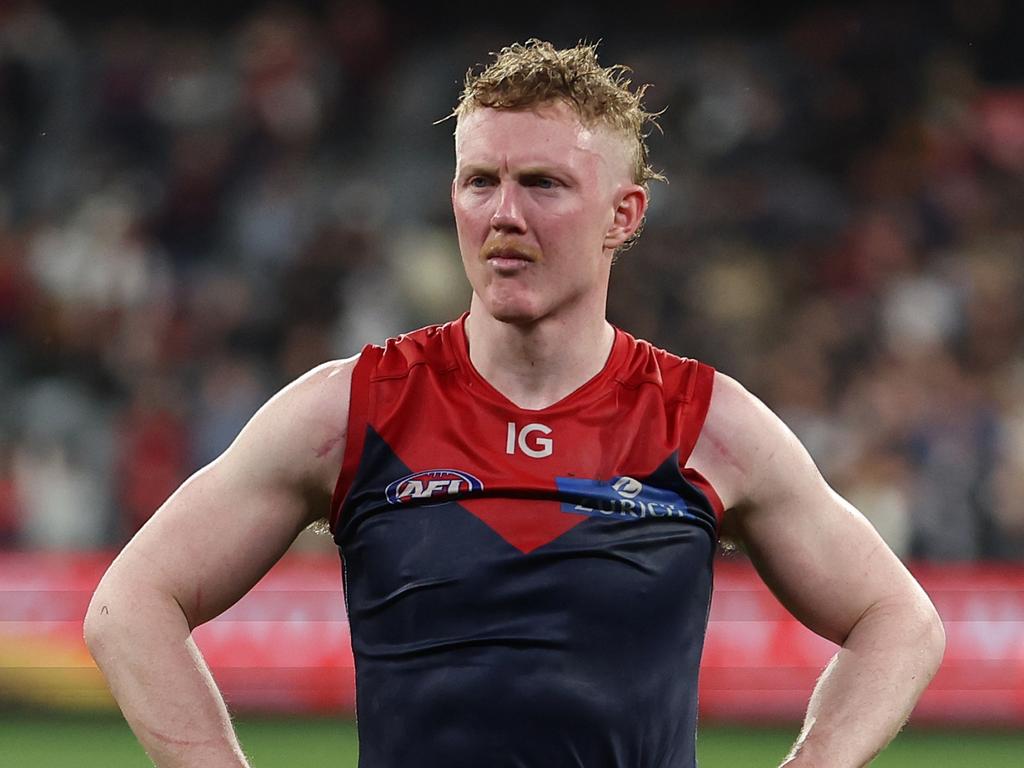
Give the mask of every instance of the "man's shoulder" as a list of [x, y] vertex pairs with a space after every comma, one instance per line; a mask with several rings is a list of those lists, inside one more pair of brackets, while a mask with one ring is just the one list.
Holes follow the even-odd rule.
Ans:
[[286, 386], [271, 399], [270, 403], [277, 401], [295, 407], [335, 404], [339, 399], [347, 400], [353, 373], [361, 356], [358, 354], [347, 358], [331, 360], [323, 363], [308, 371]]
[[271, 397], [253, 420], [264, 425], [263, 431], [278, 436], [272, 442], [276, 451], [301, 466], [308, 464], [311, 468], [319, 465], [324, 458], [334, 454], [340, 455], [343, 449], [348, 415], [353, 374], [361, 356], [357, 355], [348, 358], [332, 360], [321, 364], [300, 376]]
[[449, 369], [457, 366], [454, 345], [465, 342], [460, 319], [446, 323], [430, 325], [389, 338], [379, 345], [373, 344], [365, 346], [361, 353], [364, 364], [372, 369], [370, 376], [374, 379], [400, 377], [419, 365], [428, 365], [436, 368]]
[[637, 386], [643, 384], [652, 384], [663, 389], [668, 399], [688, 398], [693, 396], [694, 388], [701, 383], [708, 383], [715, 372], [712, 367], [696, 359], [682, 356], [662, 348], [642, 338], [635, 337], [619, 328], [618, 332], [624, 340], [626, 351], [625, 360], [618, 377], [621, 382], [629, 386]]
[[715, 478], [715, 484], [724, 500], [754, 500], [754, 496], [763, 496], [781, 485], [791, 484], [817, 473], [799, 441], [777, 415], [756, 396], [734, 378], [717, 371], [714, 376], [711, 398], [701, 435], [695, 447], [692, 459], [699, 470]]

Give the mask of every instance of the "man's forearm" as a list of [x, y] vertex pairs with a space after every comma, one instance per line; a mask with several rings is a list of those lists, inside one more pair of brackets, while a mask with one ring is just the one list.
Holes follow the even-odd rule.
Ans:
[[95, 595], [86, 620], [87, 643], [126, 719], [151, 759], [159, 768], [172, 768], [201, 765], [205, 768], [247, 768], [247, 763], [233, 731], [225, 704], [201, 655], [190, 635], [188, 624], [178, 605], [170, 598], [134, 594], [129, 602], [101, 591]]
[[802, 731], [788, 758], [781, 764], [789, 768], [859, 768], [868, 764], [895, 736], [906, 721], [919, 697], [937, 670], [944, 650], [944, 635], [941, 624], [930, 604], [879, 606], [867, 612], [855, 626], [841, 649], [826, 668], [813, 692]]

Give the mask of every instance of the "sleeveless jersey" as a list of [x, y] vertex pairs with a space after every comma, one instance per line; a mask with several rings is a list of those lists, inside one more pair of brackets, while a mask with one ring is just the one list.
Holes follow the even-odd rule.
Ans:
[[463, 316], [459, 321], [420, 330], [363, 350], [353, 372], [348, 441], [332, 509], [331, 526], [342, 557], [345, 592], [355, 660], [360, 766], [367, 768], [507, 768], [515, 767], [658, 768], [694, 766], [698, 670], [707, 621], [721, 502], [702, 476], [684, 466], [706, 416], [714, 374], [711, 367], [672, 355], [617, 329], [609, 360], [598, 375], [556, 404], [541, 410], [522, 410], [489, 385], [470, 364]]

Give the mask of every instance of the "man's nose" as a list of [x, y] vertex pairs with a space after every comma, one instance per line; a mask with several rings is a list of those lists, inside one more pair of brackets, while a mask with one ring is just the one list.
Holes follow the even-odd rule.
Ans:
[[526, 226], [522, 214], [522, 209], [517, 186], [513, 183], [502, 183], [499, 188], [496, 199], [496, 207], [492, 215], [490, 223], [492, 228], [497, 231], [506, 231], [525, 232]]

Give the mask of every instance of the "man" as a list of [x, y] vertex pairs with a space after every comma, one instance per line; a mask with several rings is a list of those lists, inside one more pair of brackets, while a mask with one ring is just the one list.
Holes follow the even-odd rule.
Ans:
[[927, 597], [862, 517], [828, 487], [797, 440], [770, 411], [732, 379], [692, 360], [677, 358], [610, 326], [604, 315], [611, 263], [639, 232], [647, 206], [649, 169], [642, 132], [649, 117], [619, 68], [601, 69], [591, 46], [562, 50], [534, 41], [504, 49], [484, 72], [470, 75], [456, 112], [456, 171], [451, 193], [464, 267], [474, 290], [468, 316], [365, 349], [358, 358], [322, 365], [286, 388], [260, 409], [225, 454], [186, 482], [127, 546], [99, 585], [86, 620], [86, 638], [131, 726], [157, 765], [246, 766], [218, 692], [188, 633], [235, 602], [271, 567], [301, 530], [331, 509], [331, 528], [342, 553], [355, 659], [362, 766], [694, 766], [697, 674], [711, 590], [712, 561], [721, 522], [730, 526], [778, 597], [808, 627], [842, 646], [813, 693], [804, 729], [786, 764], [793, 768], [863, 766], [895, 735], [938, 666], [944, 643], [942, 627]]

